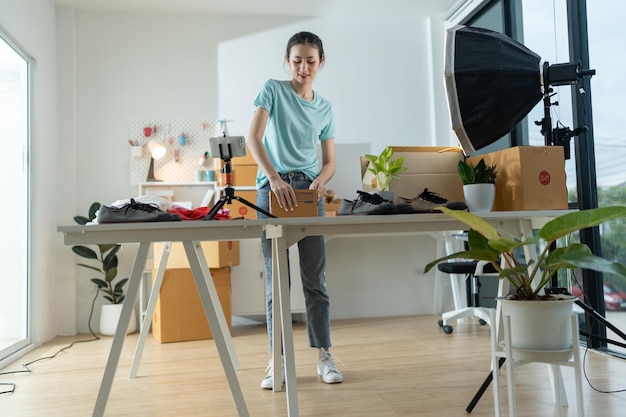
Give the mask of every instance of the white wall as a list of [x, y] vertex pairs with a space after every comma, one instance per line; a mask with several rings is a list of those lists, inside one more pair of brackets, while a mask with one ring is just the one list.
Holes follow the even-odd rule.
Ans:
[[[60, 256], [58, 243], [62, 239], [56, 232], [58, 214], [63, 208], [56, 203], [59, 190], [57, 181], [56, 90], [56, 55], [54, 9], [49, 0], [0, 0], [0, 25], [36, 60], [32, 70], [34, 75], [32, 108], [33, 114], [31, 137], [32, 197], [31, 205], [32, 215], [32, 245], [31, 264], [33, 313], [32, 322], [32, 334], [34, 343], [40, 343], [57, 335], [58, 306], [67, 304], [67, 300], [74, 301], [72, 294], [67, 294], [63, 290], [74, 291], [73, 286], [66, 286], [66, 280], [57, 271], [57, 261]], [[10, 181], [10, 177], [3, 180]]]
[[[128, 141], [129, 120], [140, 118], [166, 118], [199, 119], [226, 117], [236, 121], [228, 127], [231, 134], [246, 134], [254, 97], [265, 78], [287, 78], [282, 66], [284, 50], [288, 37], [298, 30], [310, 30], [318, 33], [325, 42], [328, 64], [317, 79], [316, 90], [335, 103], [339, 124], [338, 145], [361, 144], [371, 144], [371, 151], [377, 153], [386, 145], [432, 145], [449, 141], [447, 126], [439, 130], [438, 103], [433, 107], [433, 94], [439, 87], [433, 87], [431, 38], [436, 30], [427, 20], [320, 19], [303, 21], [287, 18], [80, 12], [59, 8], [56, 21], [57, 28], [59, 107], [59, 178], [49, 189], [60, 190], [59, 198], [50, 199], [58, 209], [57, 224], [71, 224], [73, 215], [84, 214], [93, 200], [105, 203], [134, 196], [138, 190], [129, 184]], [[75, 260], [69, 248], [61, 244], [61, 236], [54, 235], [46, 241], [53, 241], [58, 255], [57, 271], [63, 271], [63, 303], [57, 304], [61, 319], [56, 330], [59, 335], [87, 331], [87, 319], [94, 290], [83, 271], [73, 266]], [[356, 305], [346, 311], [347, 303], [332, 310], [344, 316], [428, 313], [432, 312], [432, 297], [395, 300], [395, 292], [382, 299], [375, 309]], [[425, 237], [415, 248], [423, 260], [411, 253], [408, 265], [399, 265], [388, 272], [398, 277], [397, 288], [401, 283], [417, 290], [417, 294], [432, 294], [433, 280], [416, 278], [415, 267], [434, 257], [432, 241]], [[368, 276], [373, 283], [380, 277], [368, 273], [380, 260], [337, 265], [337, 275]], [[129, 271], [136, 248], [128, 244], [121, 253], [121, 267]], [[344, 163], [356, 167], [358, 156], [347, 151]], [[394, 244], [407, 245], [406, 239], [385, 241], [391, 252]], [[339, 292], [332, 298], [339, 304], [342, 296]], [[373, 246], [369, 250], [380, 254], [380, 248]], [[437, 131], [446, 131], [439, 139]]]

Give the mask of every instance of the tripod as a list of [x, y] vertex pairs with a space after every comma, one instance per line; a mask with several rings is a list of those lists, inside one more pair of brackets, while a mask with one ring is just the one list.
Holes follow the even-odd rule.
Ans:
[[225, 174], [225, 178], [226, 186], [224, 190], [224, 194], [213, 207], [207, 215], [202, 220], [212, 220], [219, 210], [226, 204], [232, 204], [233, 199], [238, 201], [272, 218], [276, 217], [267, 211], [257, 206], [243, 198], [235, 195], [235, 190], [232, 186], [232, 170], [230, 160], [230, 158], [222, 158], [224, 165], [221, 172]]

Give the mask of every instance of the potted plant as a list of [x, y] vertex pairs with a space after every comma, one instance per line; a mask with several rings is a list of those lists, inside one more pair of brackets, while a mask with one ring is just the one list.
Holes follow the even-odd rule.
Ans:
[[[117, 254], [122, 247], [120, 244], [97, 244], [97, 251], [86, 246], [78, 245], [72, 246], [72, 251], [77, 255], [88, 260], [90, 263], [77, 263], [77, 265], [95, 272], [99, 275], [90, 279], [97, 286], [98, 290], [103, 292], [103, 298], [109, 302], [102, 305], [100, 320], [100, 332], [105, 335], [113, 335], [115, 331], [125, 296], [124, 291], [124, 287], [128, 281], [128, 278], [117, 279], [118, 271], [118, 258]], [[94, 220], [97, 212], [101, 205], [99, 202], [93, 202], [89, 209], [88, 217], [78, 215], [74, 217], [74, 221], [80, 225], [84, 225]], [[133, 332], [137, 327], [132, 324], [136, 322], [131, 318], [131, 326], [129, 326], [129, 333]]]
[[[403, 167], [404, 158], [400, 157], [392, 160], [393, 154], [393, 150], [390, 146], [386, 146], [379, 156], [367, 154], [365, 157], [370, 163], [368, 170], [375, 176], [377, 189], [384, 193], [389, 191], [389, 187], [392, 180], [399, 177], [399, 173], [406, 171], [407, 167]], [[387, 200], [392, 201], [395, 199], [388, 194]]]
[[491, 211], [495, 197], [495, 183], [497, 171], [495, 165], [487, 165], [482, 157], [476, 165], [461, 159], [458, 164], [458, 172], [463, 184], [463, 190], [466, 203], [470, 212], [487, 212]]
[[[563, 304], [566, 320], [571, 314], [574, 297], [570, 295], [557, 295], [545, 294], [545, 289], [550, 283], [552, 278], [564, 269], [583, 268], [626, 277], [626, 266], [594, 255], [586, 244], [573, 242], [561, 247], [553, 248], [554, 244], [561, 238], [583, 229], [596, 226], [613, 219], [626, 218], [626, 206], [610, 206], [570, 213], [557, 217], [548, 222], [533, 236], [521, 241], [501, 236], [494, 226], [473, 213], [443, 208], [438, 208], [447, 215], [467, 225], [470, 229], [468, 235], [468, 249], [432, 261], [425, 268], [425, 273], [429, 271], [437, 264], [448, 259], [459, 258], [490, 262], [499, 273], [499, 277], [508, 281], [513, 289], [507, 296], [498, 299], [504, 315], [509, 315], [507, 306], [516, 306], [529, 307], [520, 318], [511, 316], [512, 337], [512, 348], [528, 351], [559, 350], [565, 351], [571, 350], [571, 327], [566, 323], [550, 324], [549, 319], [558, 314], [544, 311], [554, 305]], [[537, 247], [541, 247], [536, 260], [525, 261], [520, 254], [520, 250], [527, 246]], [[531, 340], [532, 336], [537, 336], [540, 341]], [[530, 335], [523, 333], [524, 328], [530, 331]], [[561, 340], [551, 339], [560, 335]], [[524, 323], [522, 319], [529, 319], [529, 323]], [[546, 330], [540, 329], [546, 324]]]

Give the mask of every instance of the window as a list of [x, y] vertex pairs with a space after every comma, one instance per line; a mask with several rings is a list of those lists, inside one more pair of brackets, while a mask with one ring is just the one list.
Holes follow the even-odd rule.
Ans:
[[0, 154], [0, 169], [2, 174], [5, 203], [0, 206], [0, 226], [5, 237], [0, 243], [0, 251], [3, 255], [3, 271], [0, 275], [0, 363], [11, 355], [30, 343], [29, 326], [29, 167], [28, 159], [29, 139], [29, 96], [30, 58], [0, 27], [0, 132], [2, 150]]

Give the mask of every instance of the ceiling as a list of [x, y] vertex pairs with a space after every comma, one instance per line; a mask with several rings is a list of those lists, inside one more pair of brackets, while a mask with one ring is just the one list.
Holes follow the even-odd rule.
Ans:
[[316, 17], [342, 16], [363, 17], [404, 18], [413, 16], [417, 17], [443, 14], [454, 7], [465, 2], [467, 0], [319, 0], [306, 2], [289, 0], [53, 0], [57, 6], [70, 7], [81, 10], [168, 13], [193, 13], [231, 15], [235, 14]]

